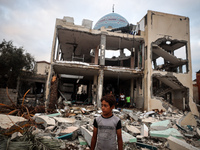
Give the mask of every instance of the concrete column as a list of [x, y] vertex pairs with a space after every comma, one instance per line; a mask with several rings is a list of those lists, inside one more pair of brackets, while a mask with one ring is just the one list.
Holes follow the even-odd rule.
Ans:
[[60, 44], [58, 43], [57, 49], [56, 60], [59, 60], [59, 54], [60, 48]]
[[46, 90], [45, 95], [46, 93], [45, 97], [46, 101], [45, 102], [45, 109], [47, 113], [47, 110], [50, 97], [50, 93], [51, 83], [53, 70], [53, 66], [51, 63], [50, 68], [48, 73], [48, 77], [46, 83]]
[[130, 65], [133, 70], [135, 65], [135, 64], [134, 60], [135, 61], [134, 57], [135, 53], [135, 49], [134, 47], [131, 53], [131, 63], [130, 61], [131, 65]]
[[131, 105], [133, 105], [134, 99], [134, 79], [132, 77], [131, 81], [131, 85], [130, 90], [131, 88], [130, 93], [131, 101]]
[[103, 91], [103, 86], [104, 72], [103, 68], [102, 67], [99, 71], [98, 84], [97, 100], [97, 108], [100, 108], [101, 106], [101, 101], [100, 101], [102, 97]]
[[89, 85], [87, 93], [88, 93], [88, 98], [92, 96], [92, 81], [89, 81]]
[[93, 104], [96, 105], [97, 103], [97, 87], [98, 89], [97, 84], [97, 79], [98, 79], [97, 75], [94, 75], [93, 83], [92, 92], [93, 100]]
[[99, 46], [97, 46], [97, 48], [95, 50], [95, 57], [94, 64], [98, 65], [98, 58], [99, 50]]
[[[124, 49], [120, 49], [120, 57], [123, 57], [124, 55]], [[120, 66], [124, 67], [123, 66], [123, 60], [120, 61]]]
[[145, 44], [143, 42], [142, 47], [142, 66], [141, 66], [144, 70], [145, 65], [144, 61], [145, 61], [144, 57], [145, 59], [144, 54], [145, 56]]
[[183, 65], [179, 66], [179, 73], [183, 73], [182, 66]]
[[100, 65], [104, 66], [105, 64], [105, 56], [106, 42], [106, 36], [107, 35], [103, 34], [101, 36], [101, 42], [100, 46], [101, 50], [100, 55]]
[[156, 59], [153, 60], [154, 69], [156, 69], [157, 65]]
[[46, 100], [45, 105], [45, 109], [47, 109], [48, 104], [50, 96], [50, 92], [51, 82], [53, 70], [53, 63], [52, 65], [53, 61], [54, 63], [55, 51], [57, 36], [57, 29], [55, 25], [55, 27], [53, 40], [51, 54], [50, 64], [51, 62], [50, 68], [48, 73], [48, 77], [46, 83], [46, 90], [45, 95], [46, 93], [45, 98]]

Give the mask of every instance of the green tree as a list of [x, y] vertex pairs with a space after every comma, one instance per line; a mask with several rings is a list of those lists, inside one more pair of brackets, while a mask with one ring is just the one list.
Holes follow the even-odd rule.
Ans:
[[16, 88], [17, 82], [17, 78], [21, 76], [25, 70], [33, 73], [34, 66], [35, 62], [34, 58], [28, 53], [24, 53], [25, 50], [21, 47], [18, 48], [14, 46], [12, 41], [9, 41], [3, 40], [1, 44], [0, 42], [0, 87], [3, 88], [7, 87], [10, 88]]

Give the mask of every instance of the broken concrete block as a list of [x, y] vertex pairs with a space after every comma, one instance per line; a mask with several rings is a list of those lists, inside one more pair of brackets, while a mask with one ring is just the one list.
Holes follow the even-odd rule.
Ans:
[[37, 128], [31, 132], [33, 133], [31, 134], [35, 135], [42, 132], [43, 131]]
[[187, 115], [182, 117], [180, 121], [180, 125], [182, 126], [187, 125], [195, 126], [196, 128], [197, 124], [196, 119], [195, 119], [193, 114], [192, 114], [190, 111]]
[[148, 112], [147, 112], [143, 115], [146, 117], [147, 117], [151, 115], [155, 114], [155, 112], [154, 111], [150, 111]]
[[122, 137], [123, 143], [126, 142], [131, 142], [129, 143], [137, 142], [137, 139], [133, 136], [122, 130]]
[[11, 139], [12, 140], [20, 137], [23, 136], [20, 132], [16, 132], [12, 134]]
[[81, 126], [80, 129], [81, 129], [81, 133], [84, 138], [87, 142], [90, 147], [91, 145], [91, 141], [93, 133], [94, 132], [88, 131], [90, 130], [87, 130], [85, 126]]
[[133, 111], [128, 109], [122, 109], [122, 112], [127, 114], [132, 113], [133, 113]]
[[82, 145], [87, 145], [87, 143], [83, 137], [82, 136], [78, 136], [78, 140], [81, 146]]
[[74, 18], [73, 17], [65, 16], [64, 15], [63, 20], [65, 20], [67, 23], [74, 24]]
[[56, 117], [61, 116], [61, 113], [60, 112], [56, 113], [47, 115], [49, 117]]
[[1, 117], [0, 122], [0, 127], [4, 129], [8, 129], [16, 123], [19, 122], [26, 121], [28, 120], [22, 117], [14, 116], [10, 115], [0, 114], [0, 119]]
[[170, 136], [176, 137], [181, 139], [182, 137], [183, 139], [183, 135], [177, 130], [173, 128], [168, 128], [170, 129], [159, 131], [150, 131], [150, 136], [154, 137], [158, 137], [167, 138]]
[[127, 130], [135, 134], [140, 134], [141, 133], [139, 129], [131, 125], [126, 125]]
[[200, 136], [200, 129], [198, 128], [196, 128], [197, 134], [199, 138]]
[[56, 127], [54, 126], [49, 126], [45, 128], [45, 131], [48, 132], [54, 129]]
[[46, 129], [46, 127], [51, 125], [55, 126], [55, 120], [54, 119], [47, 116], [36, 116], [35, 118], [35, 122], [38, 123], [44, 123], [42, 124]]
[[138, 121], [138, 116], [133, 114], [132, 112], [128, 114], [130, 115], [129, 116], [135, 120], [136, 121]]
[[111, 110], [115, 113], [119, 113], [121, 112], [117, 109], [116, 109]]
[[193, 115], [195, 115], [199, 117], [199, 113], [196, 105], [193, 101], [189, 101], [189, 106], [191, 111]]
[[145, 137], [148, 137], [148, 127], [144, 124], [143, 123], [141, 130], [141, 135]]
[[148, 123], [157, 122], [160, 120], [156, 120], [158, 119], [151, 117], [146, 118], [142, 119], [143, 124], [144, 123]]
[[170, 135], [167, 139], [169, 144], [169, 148], [172, 150], [199, 150], [199, 149], [189, 144], [184, 141], [171, 136]]
[[67, 129], [61, 130], [60, 135], [61, 133], [61, 135], [70, 133], [75, 132], [78, 128], [79, 127], [71, 126], [69, 127], [65, 128]]
[[160, 131], [161, 130], [165, 130], [171, 127], [171, 123], [170, 120], [165, 120], [163, 121], [155, 122], [150, 125], [150, 129], [153, 130]]
[[82, 26], [86, 27], [84, 28], [92, 29], [92, 25], [93, 21], [87, 19], [83, 19], [82, 22]]
[[57, 117], [53, 117], [57, 122], [62, 123], [75, 123], [76, 121], [76, 119], [75, 118], [71, 118]]

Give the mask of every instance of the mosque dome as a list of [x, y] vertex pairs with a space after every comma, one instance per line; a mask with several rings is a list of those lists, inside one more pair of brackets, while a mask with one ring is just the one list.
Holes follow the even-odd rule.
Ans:
[[118, 14], [113, 12], [114, 13], [110, 13], [106, 15], [99, 19], [97, 23], [95, 25], [93, 29], [97, 30], [104, 26], [106, 28], [118, 28], [123, 27], [128, 25], [128, 21], [125, 18]]

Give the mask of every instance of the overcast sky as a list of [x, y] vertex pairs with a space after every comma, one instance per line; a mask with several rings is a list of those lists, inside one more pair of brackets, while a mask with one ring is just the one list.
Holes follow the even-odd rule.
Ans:
[[36, 61], [40, 61], [44, 60], [49, 62], [52, 44], [54, 30], [56, 18], [62, 19], [64, 15], [65, 16], [69, 16], [74, 18], [74, 24], [81, 25], [83, 19], [88, 19], [93, 21], [93, 26], [102, 17], [107, 14], [112, 12], [112, 7], [114, 3], [115, 12], [121, 15], [126, 18], [129, 23], [136, 24], [145, 16], [148, 10], [156, 11], [178, 15], [185, 16], [190, 18], [190, 39], [192, 58], [193, 79], [196, 79], [196, 72], [200, 70], [200, 16], [199, 18], [200, 10], [200, 0], [131, 0], [0, 0], [0, 43], [4, 39], [8, 41], [12, 40], [15, 46], [20, 47], [22, 46], [29, 53], [33, 55]]

